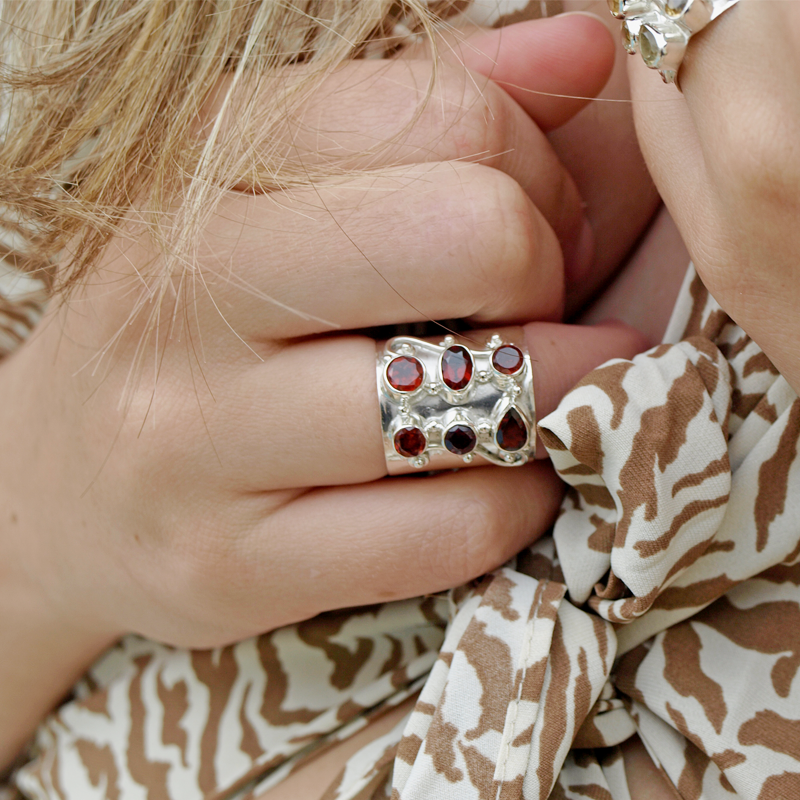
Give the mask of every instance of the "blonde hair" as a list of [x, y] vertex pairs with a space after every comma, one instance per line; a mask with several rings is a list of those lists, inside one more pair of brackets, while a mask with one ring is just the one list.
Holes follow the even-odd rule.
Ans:
[[[84, 279], [127, 214], [135, 208], [140, 218], [148, 220], [165, 253], [166, 276], [178, 264], [187, 264], [188, 246], [224, 191], [244, 182], [262, 192], [307, 183], [337, 170], [333, 162], [313, 172], [287, 158], [279, 140], [280, 126], [332, 70], [349, 59], [392, 52], [414, 35], [431, 37], [437, 22], [465, 3], [454, 0], [296, 0], [4, 0], [0, 36], [3, 130], [0, 146], [0, 216], [7, 230], [24, 235], [28, 246], [15, 256], [19, 267], [47, 279], [52, 291], [64, 293]], [[197, 123], [204, 103], [224, 79], [223, 110], [235, 100], [237, 119], [247, 121], [250, 134], [221, 125], [221, 114], [200, 132]], [[291, 65], [302, 65], [291, 82], [275, 80]]]

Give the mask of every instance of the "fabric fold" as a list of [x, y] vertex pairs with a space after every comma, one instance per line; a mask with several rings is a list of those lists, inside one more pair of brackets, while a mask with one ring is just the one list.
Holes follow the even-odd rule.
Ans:
[[554, 537], [572, 601], [579, 605], [588, 601], [591, 609], [612, 622], [628, 622], [648, 611], [659, 592], [673, 581], [711, 545], [726, 508], [731, 488], [726, 429], [730, 403], [729, 367], [719, 350], [700, 337], [672, 346], [659, 346], [627, 362], [615, 361], [594, 371], [576, 386], [553, 413], [540, 423], [541, 436], [560, 475], [574, 489], [569, 506], [556, 523]]
[[136, 637], [127, 637], [100, 660], [76, 690], [76, 698], [39, 726], [35, 757], [19, 771], [16, 781], [27, 797], [72, 800], [121, 800], [149, 795], [177, 800], [224, 798], [279, 769], [282, 777], [323, 746], [360, 730], [387, 705], [402, 701], [430, 669], [442, 642], [449, 602], [442, 596], [334, 612], [226, 647], [208, 651], [190, 651], [171, 648]]
[[616, 648], [612, 626], [564, 601], [565, 585], [545, 579], [539, 580], [506, 568], [486, 578], [457, 614], [433, 671], [406, 728], [394, 772], [393, 795], [401, 800], [432, 797], [513, 800], [524, 797], [547, 798], [575, 735], [600, 694], [610, 672]]
[[686, 326], [682, 340], [658, 346], [628, 361], [611, 361], [584, 378], [540, 425], [541, 436], [560, 475], [571, 487], [553, 534], [570, 599], [618, 625], [619, 652], [625, 652], [672, 625], [692, 616], [736, 585], [777, 564], [792, 564], [800, 555], [800, 496], [788, 487], [800, 485], [797, 442], [800, 431], [800, 400], [758, 347], [724, 314], [693, 273], [683, 290], [688, 301], [677, 316]]

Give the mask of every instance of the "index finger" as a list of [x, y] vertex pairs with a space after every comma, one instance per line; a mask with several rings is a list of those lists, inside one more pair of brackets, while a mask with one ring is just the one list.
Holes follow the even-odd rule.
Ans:
[[[573, 94], [599, 89], [608, 77], [610, 62], [603, 44], [609, 37], [603, 25], [589, 17], [571, 15], [559, 21], [541, 20], [514, 27], [514, 31], [480, 34], [475, 48], [470, 38], [435, 67], [431, 60], [352, 61], [326, 77], [273, 128], [261, 131], [248, 121], [246, 93], [236, 91], [225, 112], [224, 124], [241, 128], [241, 139], [254, 144], [265, 174], [290, 161], [299, 165], [298, 182], [308, 183], [308, 177], [434, 161], [467, 160], [498, 168], [517, 181], [553, 228], [565, 252], [567, 271], [577, 277], [591, 258], [591, 240], [578, 190], [536, 122], [540, 116], [546, 128], [579, 108], [582, 100], [554, 111], [561, 100], [536, 93], [540, 91]], [[585, 33], [597, 28], [600, 47], [587, 47], [585, 57], [576, 59], [580, 70], [545, 69], [558, 61], [553, 55], [561, 35], [572, 30]], [[281, 92], [291, 97], [292, 88], [304, 80], [304, 67], [292, 67], [281, 78], [265, 82], [256, 91]], [[221, 85], [205, 105], [204, 117], [206, 125], [222, 110], [227, 87]], [[256, 176], [238, 187], [259, 191], [269, 187]], [[480, 71], [505, 81], [507, 91]], [[588, 74], [592, 79], [578, 81], [575, 74]], [[473, 61], [479, 70], [468, 68]]]

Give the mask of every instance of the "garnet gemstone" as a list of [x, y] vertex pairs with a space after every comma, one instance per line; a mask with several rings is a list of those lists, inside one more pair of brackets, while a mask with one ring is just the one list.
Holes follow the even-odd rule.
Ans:
[[421, 362], [416, 358], [405, 356], [401, 356], [392, 360], [389, 364], [386, 371], [387, 382], [397, 391], [402, 392], [412, 392], [419, 388], [422, 384], [424, 376], [424, 371]]
[[456, 345], [448, 348], [442, 355], [441, 366], [443, 382], [453, 391], [460, 391], [468, 385], [472, 377], [473, 371], [473, 362], [469, 351], [461, 345]]
[[495, 350], [492, 356], [492, 363], [494, 368], [499, 372], [506, 375], [511, 375], [519, 371], [522, 367], [524, 362], [522, 352], [516, 346], [507, 344], [499, 347]]
[[405, 457], [416, 457], [422, 454], [425, 450], [427, 443], [426, 438], [422, 430], [416, 427], [403, 427], [396, 432], [394, 438], [394, 446], [396, 451], [401, 455]]
[[458, 455], [465, 455], [473, 450], [477, 442], [477, 436], [474, 430], [470, 426], [463, 424], [455, 424], [448, 429], [444, 437], [444, 443], [446, 448], [451, 452]]
[[528, 438], [528, 434], [526, 425], [522, 417], [514, 407], [510, 407], [502, 418], [498, 426], [496, 434], [496, 440], [499, 447], [503, 450], [509, 452], [514, 452], [523, 448], [527, 442]]

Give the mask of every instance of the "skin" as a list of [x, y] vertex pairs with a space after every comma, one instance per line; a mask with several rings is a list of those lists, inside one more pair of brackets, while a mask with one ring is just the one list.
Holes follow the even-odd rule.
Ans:
[[[636, 124], [646, 161], [669, 211], [661, 213], [620, 276], [583, 316], [589, 321], [611, 313], [641, 328], [651, 341], [657, 341], [666, 322], [663, 308], [671, 308], [681, 276], [673, 267], [690, 255], [710, 291], [730, 315], [757, 341], [796, 390], [800, 387], [800, 361], [795, 354], [800, 325], [797, 312], [800, 289], [800, 238], [796, 223], [800, 209], [800, 161], [795, 146], [800, 130], [800, 57], [795, 43], [800, 39], [800, 2], [741, 3], [694, 39], [680, 76], [682, 95], [635, 59], [628, 59]], [[622, 745], [631, 800], [674, 800], [677, 792], [652, 761], [636, 736]], [[321, 796], [323, 783], [314, 783], [309, 770], [302, 770], [261, 800]], [[334, 753], [322, 755], [326, 779], [332, 778]], [[349, 755], [342, 750], [340, 768]], [[757, 59], [758, 71], [749, 67]]]
[[[546, 530], [557, 510], [561, 484], [544, 461], [516, 470], [478, 467], [426, 479], [380, 480], [385, 474], [374, 383], [374, 340], [350, 331], [366, 326], [456, 316], [503, 333], [508, 325], [539, 319], [505, 335], [524, 339], [537, 362], [537, 407], [545, 415], [578, 378], [612, 356], [631, 356], [646, 344], [639, 332], [618, 323], [587, 328], [560, 325], [566, 293], [580, 292], [581, 277], [591, 270], [592, 249], [570, 245], [587, 224], [578, 189], [543, 132], [566, 122], [585, 102], [556, 103], [537, 89], [564, 94], [588, 96], [600, 90], [612, 66], [614, 44], [596, 19], [574, 16], [516, 28], [517, 54], [508, 60], [497, 33], [481, 34], [442, 64], [435, 95], [410, 130], [431, 66], [422, 58], [347, 65], [308, 103], [300, 129], [335, 130], [329, 152], [362, 152], [363, 109], [369, 109], [381, 139], [392, 139], [391, 119], [404, 138], [378, 161], [347, 163], [360, 174], [287, 195], [230, 192], [198, 242], [197, 272], [159, 306], [141, 288], [159, 269], [158, 257], [132, 214], [127, 231], [112, 242], [97, 272], [67, 306], [52, 308], [32, 339], [0, 367], [1, 518], [7, 521], [0, 539], [0, 602], [17, 610], [2, 621], [0, 645], [18, 655], [0, 668], [0, 765], [7, 763], [39, 720], [102, 649], [130, 630], [177, 646], [201, 648], [228, 643], [334, 608], [435, 592], [464, 582], [499, 565]], [[585, 63], [562, 60], [545, 73], [539, 62], [577, 38], [584, 40]], [[497, 68], [518, 99], [480, 73]], [[160, 307], [161, 322], [147, 339], [148, 312]], [[301, 316], [264, 301], [270, 296], [303, 311]], [[307, 427], [299, 438], [295, 419]]]
[[631, 58], [630, 75], [637, 130], [647, 164], [704, 283], [721, 305], [759, 344], [796, 391], [800, 386], [800, 360], [797, 355], [800, 316], [797, 312], [800, 295], [800, 232], [796, 223], [800, 209], [800, 161], [796, 144], [800, 135], [800, 63], [800, 4], [795, 0], [744, 0], [694, 37], [679, 77], [683, 95], [660, 83], [658, 76]]
[[[372, 353], [359, 338], [302, 340], [324, 329], [274, 311], [265, 323], [263, 305], [222, 277], [231, 262], [261, 294], [283, 295], [312, 314], [315, 296], [287, 283], [269, 283], [287, 260], [280, 247], [265, 255], [246, 234], [274, 213], [277, 227], [291, 221], [295, 195], [275, 208], [274, 198], [230, 196], [206, 234], [201, 269], [216, 305], [232, 309], [224, 323], [206, 294], [198, 295], [196, 319], [181, 316], [184, 348], [169, 346], [162, 327], [157, 360], [148, 350], [131, 392], [125, 386], [143, 332], [138, 321], [126, 326], [138, 275], [131, 265], [153, 261], [132, 220], [129, 237], [114, 244], [95, 279], [68, 309], [53, 312], [32, 342], [1, 366], [0, 401], [3, 452], [17, 454], [0, 467], [0, 512], [7, 521], [0, 544], [0, 602], [13, 610], [0, 633], [0, 645], [20, 655], [0, 676], [0, 763], [7, 763], [36, 722], [102, 648], [130, 630], [183, 646], [203, 647], [235, 640], [329, 608], [435, 591], [491, 569], [546, 528], [555, 509], [555, 478], [543, 464], [509, 473], [483, 468], [409, 484], [407, 479], [359, 485], [381, 474], [379, 439], [366, 423], [356, 460], [343, 469], [301, 450], [277, 458], [281, 433], [263, 402], [264, 393], [340, 359], [357, 403], [365, 402]], [[559, 319], [567, 295], [574, 308], [609, 272], [592, 268], [592, 248], [566, 244], [585, 229], [578, 177], [573, 184], [558, 165], [557, 153], [537, 131], [553, 129], [577, 109], [554, 115], [553, 104], [537, 105], [535, 79], [521, 55], [497, 63], [506, 84], [524, 88], [517, 99], [491, 81], [473, 96], [463, 67], [453, 63], [440, 91], [460, 113], [427, 120], [448, 132], [423, 158], [414, 144], [381, 167], [376, 183], [326, 187], [324, 194], [299, 200], [322, 218], [345, 217], [355, 240], [397, 218], [400, 232], [414, 224], [420, 185], [430, 188], [422, 207], [428, 230], [444, 231], [457, 219], [489, 255], [500, 247], [503, 293], [499, 296], [458, 242], [419, 241], [416, 252], [370, 241], [369, 254], [394, 283], [405, 277], [432, 303], [425, 316], [460, 316], [493, 328], [530, 318]], [[738, 29], [725, 16], [694, 44], [683, 80], [684, 98], [659, 94], [658, 78], [631, 67], [637, 125], [649, 166], [692, 256], [715, 296], [754, 337], [797, 389], [800, 371], [792, 346], [796, 337], [798, 161], [792, 146], [800, 117], [792, 90], [797, 84], [798, 3], [740, 5], [747, 24]], [[540, 393], [545, 413], [574, 380], [607, 357], [632, 355], [645, 343], [641, 335], [617, 325], [586, 331], [543, 322], [526, 327], [526, 340], [543, 365]], [[325, 312], [345, 328], [418, 319], [386, 294], [375, 300], [374, 273], [356, 271], [326, 299]], [[580, 76], [608, 74], [612, 50], [597, 27], [587, 28], [577, 75], [564, 75], [563, 93], [582, 95], [598, 90]], [[414, 493], [413, 502], [436, 510], [437, 538], [397, 526], [392, 509], [402, 507]], [[343, 263], [348, 253], [330, 249], [330, 231], [322, 227], [305, 265], [307, 287], [323, 274], [324, 257]], [[305, 581], [289, 606], [275, 562], [293, 576], [325, 567], [323, 580]], [[361, 200], [375, 186], [393, 189], [393, 203], [367, 203], [366, 216], [351, 216], [364, 203], [340, 202], [345, 189]], [[753, 76], [736, 66], [750, 47], [776, 67]], [[117, 347], [95, 376], [82, 367], [121, 330]], [[409, 61], [390, 77], [415, 100], [416, 66]], [[442, 288], [457, 267], [459, 279], [441, 302], [419, 282], [434, 274]], [[464, 532], [459, 503], [477, 496], [475, 526]], [[191, 351], [202, 331], [206, 345], [200, 389]], [[353, 297], [382, 310], [376, 319], [354, 318]], [[327, 548], [317, 566], [313, 538], [324, 520]], [[630, 245], [650, 215], [646, 207], [637, 226], [622, 214]], [[394, 548], [389, 563], [415, 566], [380, 574], [384, 547]], [[361, 73], [339, 95], [358, 106]], [[363, 509], [345, 528], [336, 528], [339, 509]], [[467, 53], [501, 53], [492, 38]], [[504, 538], [492, 523], [501, 508], [508, 515]], [[488, 149], [495, 163], [463, 163]], [[297, 482], [311, 468], [321, 490]], [[270, 405], [296, 402], [295, 394], [270, 396]], [[546, 42], [529, 42], [519, 53], [542, 52]], [[320, 408], [312, 403], [302, 415], [318, 421]], [[325, 427], [323, 453], [348, 444], [325, 439]], [[279, 535], [290, 526], [301, 533], [288, 542]], [[441, 496], [452, 499], [460, 514], [442, 507]], [[324, 104], [309, 113], [325, 120]], [[405, 556], [424, 548], [421, 562]], [[501, 227], [502, 241], [489, 238]]]

